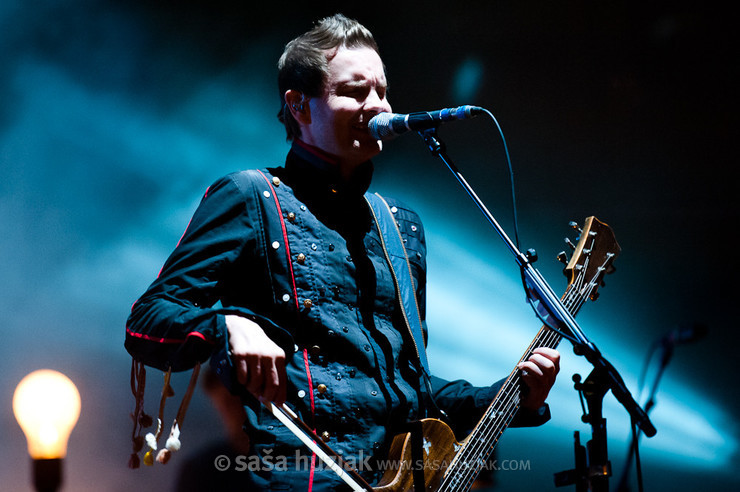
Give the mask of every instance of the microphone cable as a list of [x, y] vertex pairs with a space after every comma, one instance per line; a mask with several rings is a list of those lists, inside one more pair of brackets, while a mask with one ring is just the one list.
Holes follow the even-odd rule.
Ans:
[[518, 217], [513, 167], [512, 165], [510, 155], [504, 134], [498, 121], [492, 113], [487, 109], [482, 107], [479, 109], [488, 116], [494, 123], [499, 133], [502, 142], [509, 175], [511, 193], [513, 226], [514, 231], [515, 245], [519, 251], [520, 248]]

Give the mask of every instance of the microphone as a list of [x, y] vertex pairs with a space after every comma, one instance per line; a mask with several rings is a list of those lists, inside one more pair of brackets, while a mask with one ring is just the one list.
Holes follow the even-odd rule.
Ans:
[[471, 118], [485, 111], [482, 107], [467, 105], [454, 108], [447, 108], [440, 110], [428, 112], [417, 112], [408, 114], [380, 113], [368, 121], [368, 130], [375, 140], [388, 140], [409, 131], [419, 131], [434, 128], [445, 122]]

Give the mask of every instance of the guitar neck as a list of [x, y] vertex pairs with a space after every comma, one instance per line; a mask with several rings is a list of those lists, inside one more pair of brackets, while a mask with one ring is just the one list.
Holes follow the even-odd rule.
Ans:
[[[521, 397], [521, 378], [519, 369], [515, 368], [506, 379], [496, 396], [449, 466], [438, 491], [455, 491], [468, 490], [478, 475], [482, 467], [486, 465], [501, 436], [510, 424], [520, 407]], [[521, 358], [519, 362], [526, 361], [537, 347], [556, 348], [562, 338], [559, 334], [543, 325]], [[584, 286], [570, 284], [561, 300], [566, 308], [575, 316], [589, 295], [583, 295]]]

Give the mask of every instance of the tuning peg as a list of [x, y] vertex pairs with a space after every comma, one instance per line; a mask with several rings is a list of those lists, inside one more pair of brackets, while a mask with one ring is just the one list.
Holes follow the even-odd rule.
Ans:
[[556, 257], [558, 261], [562, 263], [567, 266], [569, 260], [565, 251], [561, 251]]
[[569, 224], [570, 227], [576, 230], [580, 233], [582, 232], [582, 230], [579, 226], [577, 222], [574, 221], [570, 221]]
[[572, 249], [570, 250], [575, 250], [576, 248], [576, 247], [568, 237], [564, 238], [565, 243]]
[[533, 263], [537, 261], [538, 257], [536, 250], [533, 248], [529, 248], [525, 253], [526, 256], [530, 262], [531, 263]]

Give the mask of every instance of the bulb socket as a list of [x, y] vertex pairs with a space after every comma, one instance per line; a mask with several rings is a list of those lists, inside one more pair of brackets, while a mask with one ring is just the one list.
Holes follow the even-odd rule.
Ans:
[[36, 491], [41, 492], [54, 492], [58, 491], [62, 482], [62, 459], [33, 459], [32, 469], [33, 475], [33, 481]]

